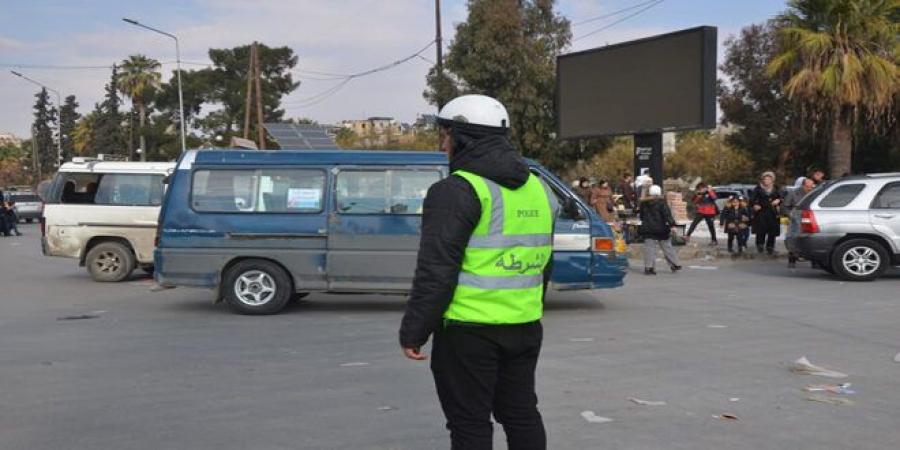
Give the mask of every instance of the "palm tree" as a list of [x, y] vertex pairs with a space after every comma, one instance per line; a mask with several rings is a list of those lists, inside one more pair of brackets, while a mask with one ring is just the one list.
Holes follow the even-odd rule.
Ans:
[[160, 62], [142, 55], [131, 55], [128, 59], [123, 60], [121, 65], [122, 71], [119, 76], [119, 89], [122, 94], [130, 97], [133, 107], [137, 107], [139, 114], [139, 123], [140, 127], [139, 138], [141, 152], [140, 157], [141, 161], [145, 161], [147, 153], [145, 135], [144, 137], [146, 118], [146, 101], [149, 94], [161, 86]]
[[94, 130], [98, 114], [96, 110], [85, 115], [78, 120], [75, 125], [72, 138], [74, 149], [77, 155], [88, 156], [93, 152], [94, 144]]
[[898, 91], [898, 77], [897, 60], [900, 55], [900, 45], [897, 38], [900, 27], [897, 20], [900, 15], [900, 0], [789, 0], [787, 11], [777, 17], [775, 22], [779, 29], [779, 50], [768, 66], [769, 75], [784, 77], [784, 90], [790, 98], [807, 106], [817, 120], [828, 120], [831, 128], [831, 146], [828, 159], [832, 178], [851, 171], [853, 127], [863, 119], [870, 125], [877, 118], [889, 114]]

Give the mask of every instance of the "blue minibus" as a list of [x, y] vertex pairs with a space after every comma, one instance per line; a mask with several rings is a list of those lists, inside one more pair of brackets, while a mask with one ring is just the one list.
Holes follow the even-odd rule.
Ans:
[[[156, 281], [163, 286], [189, 286], [215, 289], [215, 301], [224, 301], [236, 312], [244, 314], [271, 314], [279, 312], [290, 300], [313, 292], [407, 294], [410, 290], [416, 262], [424, 196], [431, 185], [450, 174], [446, 155], [438, 152], [368, 151], [319, 151], [193, 150], [183, 153], [173, 173], [167, 179], [168, 186], [160, 213], [154, 259]], [[528, 161], [532, 171], [550, 186], [562, 206], [554, 231], [554, 258], [550, 289], [562, 290], [614, 288], [621, 286], [628, 267], [627, 255], [618, 252], [614, 234], [610, 227], [563, 182], [534, 161]]]

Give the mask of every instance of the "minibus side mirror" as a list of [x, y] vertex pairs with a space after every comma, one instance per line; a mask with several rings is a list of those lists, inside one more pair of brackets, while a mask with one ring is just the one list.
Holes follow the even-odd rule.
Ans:
[[581, 220], [585, 219], [585, 217], [574, 198], [569, 197], [564, 199], [563, 206], [563, 212], [566, 217], [573, 220]]

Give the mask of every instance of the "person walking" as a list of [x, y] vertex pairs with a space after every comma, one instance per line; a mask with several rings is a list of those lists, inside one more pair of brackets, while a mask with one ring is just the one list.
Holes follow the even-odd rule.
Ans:
[[692, 201], [695, 206], [695, 216], [687, 232], [689, 238], [699, 223], [705, 221], [710, 233], [711, 238], [710, 245], [713, 246], [717, 245], [717, 239], [715, 227], [715, 220], [718, 215], [718, 209], [716, 203], [716, 193], [706, 183], [702, 182], [697, 185], [697, 191], [693, 197]]
[[785, 243], [788, 248], [788, 268], [792, 269], [796, 267], [796, 263], [799, 259], [797, 249], [792, 246], [793, 240], [789, 238], [798, 235], [800, 231], [800, 220], [794, 220], [791, 213], [798, 208], [800, 203], [805, 196], [814, 189], [816, 185], [813, 179], [804, 177], [800, 177], [797, 183], [799, 186], [787, 195], [784, 201], [784, 208], [786, 213], [790, 219]]
[[505, 107], [495, 99], [480, 95], [465, 95], [448, 102], [438, 115], [442, 151], [448, 153], [451, 175], [430, 187], [424, 202], [421, 239], [413, 285], [399, 332], [400, 347], [407, 358], [418, 361], [428, 359], [422, 348], [433, 334], [431, 368], [441, 406], [447, 421], [453, 449], [491, 449], [493, 439], [492, 415], [503, 426], [510, 449], [546, 449], [546, 436], [535, 393], [535, 371], [544, 335], [541, 324], [544, 290], [551, 271], [553, 223], [559, 208], [554, 194], [529, 168], [508, 139], [509, 120]]
[[748, 226], [750, 219], [750, 211], [745, 207], [741, 207], [740, 200], [737, 196], [732, 196], [721, 213], [720, 220], [720, 224], [726, 232], [728, 237], [727, 246], [729, 253], [735, 253], [734, 248], [734, 242], [737, 241], [737, 254], [742, 254], [746, 247], [747, 241], [743, 237], [744, 231]]
[[659, 185], [652, 185], [648, 191], [648, 196], [642, 199], [639, 212], [641, 223], [638, 231], [644, 240], [644, 271], [646, 275], [656, 275], [655, 266], [657, 247], [661, 248], [664, 256], [673, 273], [682, 269], [676, 252], [670, 241], [672, 233], [676, 224], [669, 207], [662, 195], [662, 191]]
[[773, 172], [767, 171], [760, 176], [759, 183], [750, 193], [750, 202], [753, 212], [752, 230], [756, 237], [757, 252], [761, 254], [764, 250], [771, 256], [775, 255], [775, 245], [776, 239], [780, 234], [780, 226], [779, 211], [782, 200], [779, 190], [775, 185], [775, 176]]
[[631, 173], [625, 173], [619, 185], [619, 191], [622, 196], [623, 205], [625, 209], [633, 210], [637, 200], [634, 185], [634, 179]]
[[11, 236], [7, 218], [7, 208], [6, 203], [3, 199], [2, 195], [2, 191], [0, 191], [0, 235], [5, 236]]

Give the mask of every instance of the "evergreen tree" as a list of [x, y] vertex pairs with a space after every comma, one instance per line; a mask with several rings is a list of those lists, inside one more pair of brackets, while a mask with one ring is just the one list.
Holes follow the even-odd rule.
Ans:
[[54, 132], [56, 121], [56, 109], [50, 106], [48, 93], [46, 89], [42, 88], [35, 96], [37, 100], [34, 107], [34, 115], [33, 132], [38, 155], [38, 160], [42, 173], [46, 175], [55, 170], [57, 166], [57, 147], [54, 138]]
[[71, 95], [65, 98], [64, 104], [60, 109], [60, 126], [62, 141], [62, 155], [63, 161], [69, 161], [75, 155], [74, 134], [77, 121], [80, 119], [81, 115], [77, 112], [78, 104], [74, 95]]
[[121, 102], [118, 96], [118, 75], [117, 68], [114, 64], [110, 81], [105, 88], [105, 97], [100, 106], [100, 113], [96, 120], [93, 132], [93, 148], [95, 153], [123, 155], [127, 154], [126, 142], [122, 125], [123, 117], [119, 110]]
[[477, 93], [495, 97], [505, 105], [510, 115], [511, 141], [524, 155], [535, 158], [551, 168], [559, 169], [576, 160], [586, 158], [601, 148], [591, 144], [583, 154], [576, 145], [564, 144], [555, 140], [554, 98], [556, 57], [569, 45], [571, 38], [570, 22], [554, 10], [555, 0], [469, 0], [467, 20], [457, 25], [455, 37], [446, 56], [444, 77], [439, 77], [432, 71], [427, 78], [429, 89], [424, 96], [431, 102], [461, 93]]

